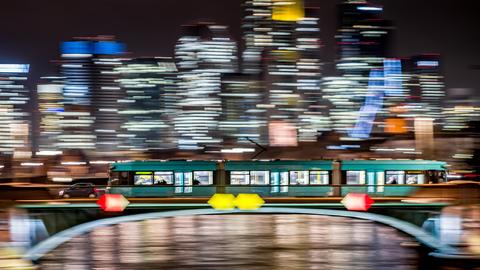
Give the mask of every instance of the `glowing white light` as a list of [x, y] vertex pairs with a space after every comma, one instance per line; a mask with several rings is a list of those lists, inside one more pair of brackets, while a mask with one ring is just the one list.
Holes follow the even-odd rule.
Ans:
[[44, 164], [40, 162], [25, 162], [21, 163], [21, 166], [43, 166]]
[[357, 7], [357, 10], [370, 11], [382, 11], [383, 9], [382, 7], [366, 6], [361, 6]]
[[52, 180], [54, 182], [71, 182], [73, 179], [69, 177], [53, 177]]
[[439, 66], [439, 62], [437, 61], [417, 61], [417, 66], [422, 66], [435, 67]]
[[28, 73], [29, 71], [29, 64], [0, 64], [0, 73]]
[[36, 152], [36, 155], [41, 156], [50, 156], [59, 155], [63, 153], [62, 151], [56, 151], [48, 150], [44, 150], [46, 151], [42, 151]]
[[61, 162], [61, 165], [69, 166], [72, 165], [72, 166], [79, 165], [84, 165], [87, 163], [85, 162]]
[[88, 163], [93, 164], [107, 164], [114, 163], [114, 161], [99, 160], [97, 161], [91, 161]]
[[253, 152], [256, 150], [253, 148], [233, 148], [231, 149], [221, 149], [221, 152], [224, 153], [242, 153], [249, 152]]

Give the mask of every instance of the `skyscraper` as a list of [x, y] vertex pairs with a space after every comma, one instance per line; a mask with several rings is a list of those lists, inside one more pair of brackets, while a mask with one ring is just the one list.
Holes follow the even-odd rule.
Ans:
[[120, 85], [125, 92], [125, 97], [118, 101], [124, 104], [124, 109], [118, 113], [125, 119], [122, 128], [122, 132], [117, 135], [125, 139], [125, 144], [119, 147], [126, 150], [139, 151], [155, 150], [175, 147], [174, 142], [173, 125], [173, 121], [176, 111], [175, 107], [177, 102], [176, 92], [177, 72], [176, 66], [173, 59], [165, 57], [157, 57], [153, 58], [137, 58], [124, 61], [122, 65], [114, 69], [119, 73], [120, 77], [119, 81]]
[[226, 144], [231, 144], [235, 145], [241, 143], [251, 144], [249, 139], [262, 144], [268, 143], [267, 132], [266, 109], [261, 106], [265, 103], [266, 96], [263, 85], [259, 80], [257, 80], [255, 75], [238, 73], [224, 74], [221, 81], [222, 85], [221, 93], [222, 109], [222, 114], [219, 127]]
[[[328, 128], [328, 120], [325, 114], [325, 107], [322, 103], [322, 94], [320, 86], [322, 65], [319, 59], [321, 45], [318, 12], [317, 8], [304, 7], [303, 1], [251, 0], [244, 3], [243, 35], [245, 44], [245, 50], [243, 54], [243, 72], [258, 75], [258, 80], [265, 84], [265, 92], [267, 93], [266, 106], [268, 110], [268, 123], [273, 123], [274, 128], [283, 127], [293, 130], [297, 134], [300, 141], [314, 141], [320, 133]], [[271, 136], [275, 136], [279, 131], [270, 130]]]
[[346, 0], [339, 5], [339, 26], [336, 37], [337, 41], [338, 57], [336, 67], [341, 77], [332, 77], [325, 80], [324, 88], [325, 96], [332, 104], [330, 115], [335, 130], [344, 133], [349, 132], [354, 126], [360, 114], [361, 107], [364, 103], [367, 94], [371, 69], [383, 68], [385, 58], [388, 54], [388, 39], [391, 27], [389, 22], [381, 18], [383, 7], [372, 5], [362, 0]]
[[60, 62], [60, 72], [64, 80], [64, 108], [62, 124], [63, 131], [59, 138], [59, 147], [65, 149], [95, 149], [99, 152], [107, 153], [118, 149], [119, 141], [116, 136], [121, 124], [121, 119], [118, 113], [122, 104], [116, 101], [123, 96], [122, 91], [117, 82], [118, 74], [114, 72], [114, 68], [122, 63], [119, 57], [124, 51], [124, 44], [115, 41], [113, 37], [105, 36], [98, 37], [84, 37], [61, 43], [62, 58]]
[[412, 89], [413, 94], [419, 96], [421, 104], [425, 113], [422, 117], [428, 117], [433, 118], [436, 124], [440, 124], [442, 120], [442, 101], [445, 96], [445, 90], [444, 79], [441, 70], [441, 62], [440, 55], [436, 54], [424, 54], [411, 57], [412, 65], [412, 71], [414, 78]]
[[31, 157], [31, 147], [30, 134], [31, 128], [30, 115], [28, 107], [30, 98], [29, 91], [25, 85], [29, 72], [29, 64], [0, 64], [0, 153], [11, 155], [15, 158]]
[[42, 77], [43, 82], [37, 85], [38, 107], [39, 114], [38, 137], [38, 150], [39, 154], [47, 154], [59, 152], [58, 141], [59, 137], [62, 133], [62, 126], [61, 126], [64, 109], [63, 100], [63, 77]]
[[475, 97], [473, 89], [457, 88], [452, 88], [454, 89], [449, 89], [447, 98], [443, 107], [443, 127], [442, 127], [444, 131], [457, 132], [468, 128], [472, 128], [471, 122], [476, 121], [480, 121], [480, 99]]
[[219, 95], [221, 88], [221, 74], [237, 72], [237, 44], [229, 35], [227, 27], [208, 23], [201, 23], [184, 27], [184, 33], [177, 42], [175, 49], [175, 55], [178, 71], [178, 89], [177, 94], [179, 98], [177, 105], [178, 113], [174, 119], [175, 130], [178, 135], [178, 146], [183, 149], [200, 149], [207, 145], [214, 145], [222, 142], [219, 132], [218, 125], [221, 113], [221, 101]]

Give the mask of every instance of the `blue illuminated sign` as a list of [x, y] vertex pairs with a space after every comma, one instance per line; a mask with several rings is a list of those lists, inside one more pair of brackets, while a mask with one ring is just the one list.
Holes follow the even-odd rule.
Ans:
[[123, 54], [125, 51], [125, 44], [113, 41], [98, 41], [94, 42], [90, 41], [69, 41], [61, 43], [61, 54], [86, 54], [109, 55], [114, 55]]
[[94, 54], [105, 55], [114, 55], [123, 54], [125, 51], [125, 45], [122, 43], [117, 42], [113, 41], [99, 41], [94, 43]]
[[61, 45], [61, 54], [92, 54], [93, 52], [93, 46], [92, 42], [88, 41], [68, 41], [66, 42], [62, 42]]

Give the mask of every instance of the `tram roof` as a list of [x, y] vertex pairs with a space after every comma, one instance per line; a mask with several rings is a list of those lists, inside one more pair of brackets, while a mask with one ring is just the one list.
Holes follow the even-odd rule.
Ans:
[[217, 161], [133, 161], [127, 162], [113, 163], [111, 167], [113, 171], [199, 171], [206, 170], [211, 171], [216, 170], [217, 166]]
[[341, 162], [341, 169], [344, 170], [407, 170], [445, 170], [447, 163], [442, 161], [420, 160], [346, 160]]
[[333, 170], [333, 161], [321, 160], [273, 160], [271, 161], [229, 161], [225, 162], [225, 170], [229, 171], [238, 170], [267, 170], [274, 171], [297, 170]]
[[[333, 170], [333, 160], [251, 160], [249, 161], [225, 161], [225, 170], [229, 171], [238, 170], [265, 170], [274, 171], [297, 170]], [[217, 170], [219, 161], [180, 160], [148, 160], [146, 161], [134, 161], [113, 163], [111, 166], [112, 171], [186, 171]], [[441, 161], [419, 160], [343, 160], [341, 163], [341, 170], [370, 170], [368, 171], [383, 170], [445, 170], [447, 163]]]

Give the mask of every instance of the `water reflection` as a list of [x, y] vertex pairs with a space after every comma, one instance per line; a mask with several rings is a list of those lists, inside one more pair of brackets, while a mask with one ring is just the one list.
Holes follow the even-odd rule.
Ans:
[[139, 222], [124, 223], [113, 226], [99, 228], [88, 234], [71, 240], [46, 256], [41, 263], [42, 269], [272, 269], [416, 269], [419, 260], [416, 250], [405, 246], [411, 239], [391, 228], [368, 221], [335, 217], [300, 215], [210, 215], [169, 218]]

